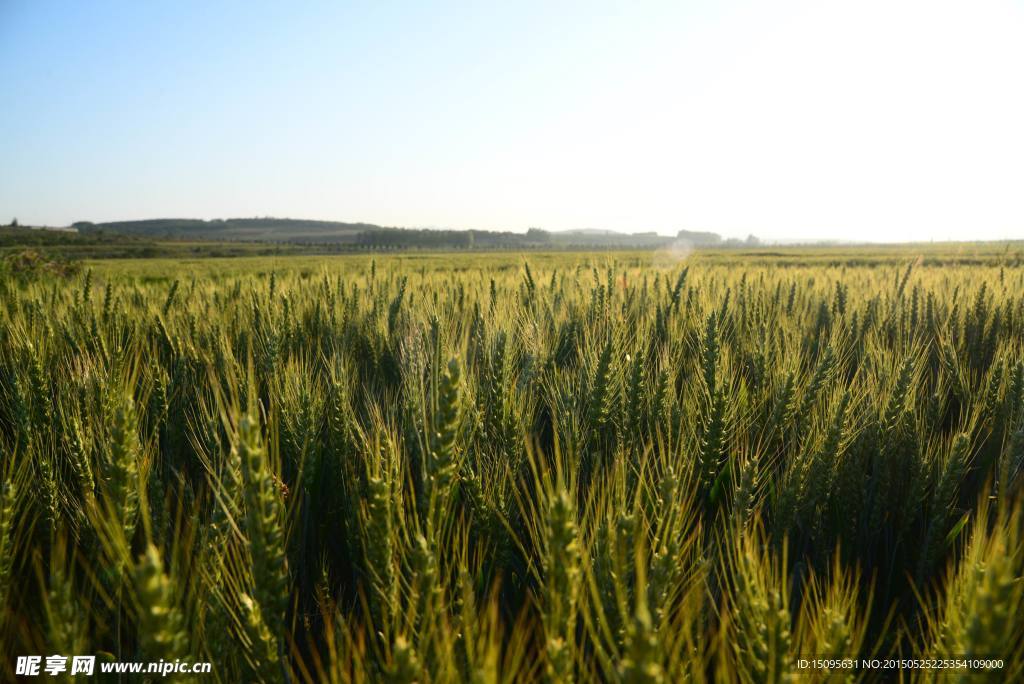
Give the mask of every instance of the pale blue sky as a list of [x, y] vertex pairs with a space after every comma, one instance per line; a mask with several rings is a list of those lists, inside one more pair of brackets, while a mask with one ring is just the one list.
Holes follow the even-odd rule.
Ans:
[[683, 227], [740, 236], [885, 240], [1024, 237], [1024, 3], [1017, 1], [701, 2], [446, 2], [442, 3], [68, 2], [0, 0], [0, 220], [61, 225], [76, 220], [267, 215], [371, 222], [389, 225], [524, 230], [528, 227], [675, 231]]

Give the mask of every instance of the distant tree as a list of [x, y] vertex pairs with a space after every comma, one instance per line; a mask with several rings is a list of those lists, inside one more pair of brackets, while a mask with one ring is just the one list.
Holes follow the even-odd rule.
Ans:
[[761, 244], [761, 240], [754, 235], [750, 233], [746, 239], [746, 244], [749, 246], [757, 246]]
[[532, 227], [527, 230], [526, 235], [527, 240], [534, 242], [548, 242], [552, 239], [550, 233], [539, 228]]
[[683, 229], [678, 231], [677, 238], [688, 242], [693, 245], [705, 246], [721, 244], [722, 240], [720, 235], [712, 232], [702, 231], [691, 231]]
[[13, 218], [10, 224], [11, 227], [18, 227], [18, 222], [17, 218]]

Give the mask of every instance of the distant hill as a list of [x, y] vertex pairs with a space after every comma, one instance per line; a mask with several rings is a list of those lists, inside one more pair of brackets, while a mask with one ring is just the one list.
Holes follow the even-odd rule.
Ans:
[[267, 242], [331, 246], [338, 248], [399, 250], [407, 248], [440, 249], [619, 248], [637, 248], [656, 249], [683, 240], [693, 246], [723, 245], [722, 237], [713, 233], [680, 230], [676, 238], [662, 236], [654, 232], [627, 233], [591, 228], [552, 232], [534, 228], [523, 233], [476, 230], [413, 229], [378, 226], [374, 224], [280, 218], [235, 218], [210, 220], [177, 218], [96, 223], [84, 221], [73, 223], [72, 228], [83, 234], [115, 234], [156, 239], [178, 239]]
[[101, 231], [129, 235], [169, 238], [184, 238], [294, 242], [354, 242], [358, 234], [383, 229], [373, 224], [293, 219], [263, 218], [239, 218], [210, 220], [169, 218], [163, 219], [98, 223], [78, 222], [71, 226], [84, 234]]

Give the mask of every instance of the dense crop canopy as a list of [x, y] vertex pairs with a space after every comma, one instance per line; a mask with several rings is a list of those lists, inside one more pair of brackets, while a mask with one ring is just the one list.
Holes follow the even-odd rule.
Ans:
[[[1020, 506], [1024, 456], [1024, 275], [1018, 261], [993, 253], [956, 266], [953, 258], [805, 258], [793, 251], [784, 257], [695, 255], [687, 265], [660, 262], [644, 254], [506, 256], [401, 257], [219, 262], [214, 266], [98, 264], [67, 282], [0, 282], [0, 652], [112, 653], [124, 659], [209, 660], [220, 681], [723, 681], [774, 682], [790, 678], [800, 657], [997, 657], [1007, 664], [995, 680], [1013, 680], [1024, 665], [1024, 557]], [[0, 664], [1, 679], [13, 678], [13, 657]]]

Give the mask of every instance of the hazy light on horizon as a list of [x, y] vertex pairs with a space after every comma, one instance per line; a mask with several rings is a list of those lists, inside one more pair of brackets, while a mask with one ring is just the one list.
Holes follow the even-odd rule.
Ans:
[[638, 231], [709, 230], [733, 237], [899, 240], [1024, 238], [1024, 4], [1011, 2], [886, 1], [826, 2], [747, 2], [515, 3], [509, 4], [319, 3], [298, 8], [237, 3], [94, 3], [8, 2], [0, 5], [0, 83], [7, 98], [0, 110], [0, 219], [62, 226], [73, 221], [168, 217], [270, 216], [361, 221], [390, 225], [514, 230], [592, 228]]

